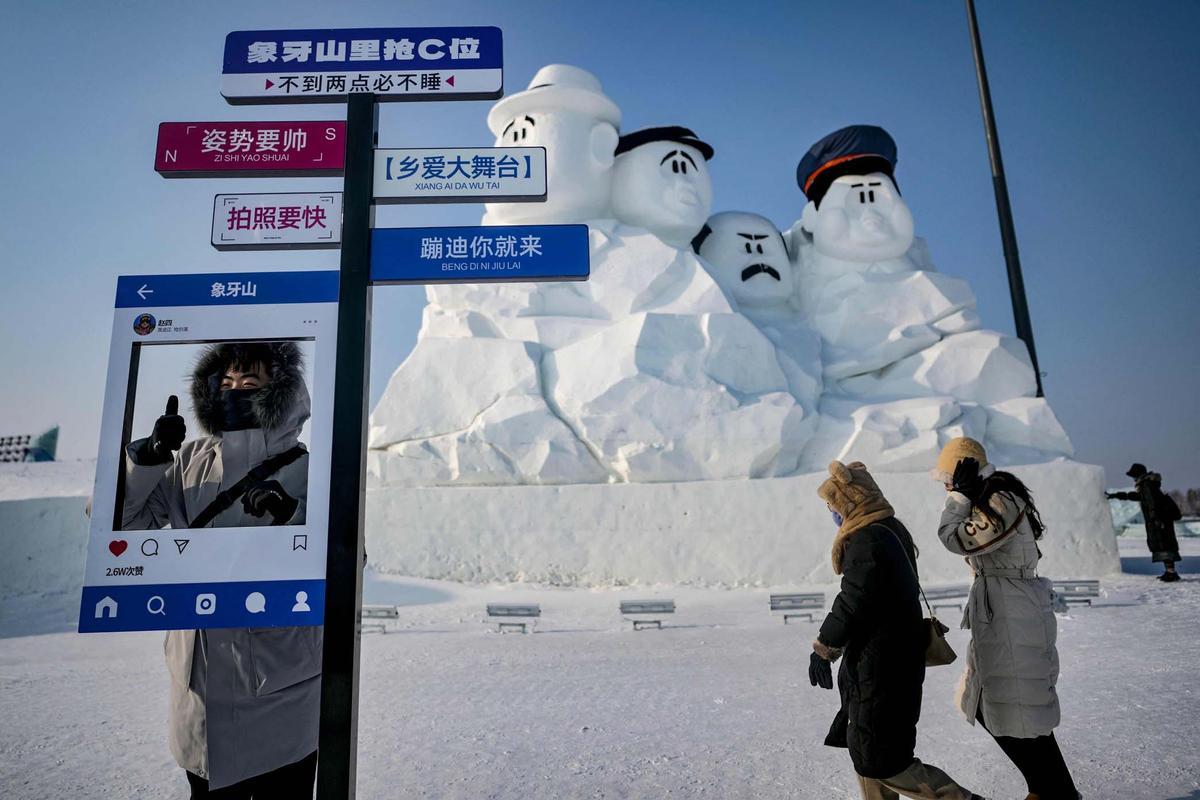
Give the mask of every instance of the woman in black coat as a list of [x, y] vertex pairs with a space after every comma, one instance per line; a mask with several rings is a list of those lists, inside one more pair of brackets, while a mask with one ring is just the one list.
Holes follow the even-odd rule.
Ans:
[[842, 576], [840, 591], [822, 625], [810, 661], [811, 683], [832, 689], [831, 663], [844, 655], [838, 678], [841, 706], [824, 744], [849, 749], [864, 799], [891, 800], [900, 796], [946, 800], [969, 800], [977, 797], [936, 767], [922, 763], [914, 755], [917, 722], [920, 716], [926, 639], [915, 567], [917, 552], [910, 536], [862, 463], [846, 465], [836, 461], [829, 466], [830, 477], [818, 490], [839, 525], [832, 551], [833, 569]]
[[1108, 498], [1139, 502], [1143, 516], [1147, 537], [1147, 545], [1151, 553], [1153, 562], [1164, 563], [1164, 574], [1158, 579], [1165, 582], [1174, 582], [1180, 579], [1175, 565], [1181, 559], [1174, 525], [1181, 515], [1175, 502], [1161, 490], [1161, 476], [1157, 473], [1148, 471], [1144, 464], [1134, 463], [1126, 474], [1135, 479], [1135, 492], [1105, 493]]

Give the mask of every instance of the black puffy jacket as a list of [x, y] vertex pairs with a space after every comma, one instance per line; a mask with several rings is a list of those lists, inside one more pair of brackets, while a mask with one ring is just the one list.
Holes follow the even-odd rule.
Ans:
[[883, 780], [904, 771], [914, 759], [916, 727], [920, 714], [924, 673], [925, 632], [915, 569], [915, 549], [911, 536], [900, 521], [893, 517], [871, 524], [847, 537], [843, 559], [841, 589], [820, 629], [819, 641], [844, 651], [838, 678], [841, 706], [824, 744], [848, 748], [857, 774]]

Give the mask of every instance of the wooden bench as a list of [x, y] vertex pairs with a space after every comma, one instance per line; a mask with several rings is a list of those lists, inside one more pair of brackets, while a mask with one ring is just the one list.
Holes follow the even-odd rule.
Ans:
[[633, 629], [637, 631], [650, 626], [662, 629], [662, 616], [675, 613], [675, 604], [673, 600], [639, 600], [621, 602], [619, 606], [620, 614], [633, 623]]
[[399, 607], [392, 605], [363, 605], [361, 612], [361, 629], [364, 633], [369, 629], [378, 629], [382, 634], [387, 632], [387, 622], [397, 620], [399, 616]]
[[527, 633], [536, 623], [542, 612], [539, 604], [497, 604], [486, 605], [487, 623], [496, 625], [496, 632], [502, 633], [509, 629], [514, 630], [519, 628], [522, 633]]
[[1100, 581], [1093, 579], [1083, 579], [1081, 580], [1053, 580], [1052, 585], [1056, 598], [1061, 598], [1066, 604], [1077, 603], [1085, 603], [1090, 607], [1093, 599], [1100, 597]]
[[769, 600], [769, 607], [772, 612], [783, 611], [782, 617], [785, 624], [792, 618], [807, 617], [808, 621], [813, 622], [815, 614], [824, 610], [826, 596], [822, 593], [795, 593], [793, 594], [771, 594]]
[[956, 584], [948, 586], [935, 587], [924, 590], [925, 599], [929, 602], [931, 609], [935, 610], [940, 607], [956, 607], [961, 611], [965, 606], [970, 590], [970, 584]]

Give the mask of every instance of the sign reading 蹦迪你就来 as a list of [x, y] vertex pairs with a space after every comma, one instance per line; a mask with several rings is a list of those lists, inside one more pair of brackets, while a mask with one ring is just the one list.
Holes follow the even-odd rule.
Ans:
[[541, 201], [546, 200], [546, 150], [541, 147], [492, 147], [488, 148], [445, 148], [379, 149], [375, 151], [374, 174], [374, 195], [377, 203], [494, 202]]
[[333, 248], [339, 246], [341, 238], [342, 196], [340, 192], [319, 193], [219, 194], [214, 199], [211, 244], [220, 250]]
[[346, 122], [337, 121], [220, 122], [160, 122], [155, 156], [155, 170], [164, 177], [233, 177], [250, 176], [273, 177], [340, 176], [344, 171]]
[[226, 39], [220, 92], [230, 103], [299, 102], [337, 98], [356, 93], [372, 93], [378, 100], [481, 99], [500, 97], [503, 87], [502, 31], [495, 27], [423, 28], [388, 28], [234, 31]]

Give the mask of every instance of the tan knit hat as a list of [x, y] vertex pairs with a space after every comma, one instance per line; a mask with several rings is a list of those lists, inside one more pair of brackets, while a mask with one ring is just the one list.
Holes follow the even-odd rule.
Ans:
[[995, 467], [989, 463], [986, 451], [981, 443], [968, 437], [958, 437], [947, 442], [940, 453], [936, 467], [929, 472], [932, 478], [943, 483], [951, 483], [955, 469], [960, 461], [967, 458], [974, 458], [980, 464], [980, 476], [986, 478], [995, 472]]

